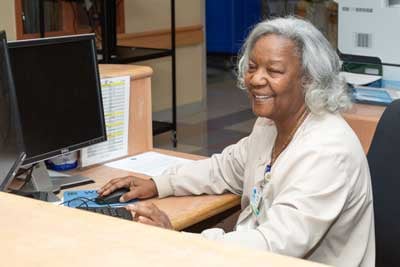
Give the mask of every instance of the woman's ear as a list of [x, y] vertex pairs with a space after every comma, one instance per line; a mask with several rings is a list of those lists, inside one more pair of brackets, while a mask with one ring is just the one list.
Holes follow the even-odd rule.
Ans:
[[309, 75], [303, 71], [301, 75], [301, 80], [300, 78], [301, 83], [301, 87], [304, 89], [308, 87], [308, 85], [312, 83], [312, 79], [311, 79], [310, 75]]

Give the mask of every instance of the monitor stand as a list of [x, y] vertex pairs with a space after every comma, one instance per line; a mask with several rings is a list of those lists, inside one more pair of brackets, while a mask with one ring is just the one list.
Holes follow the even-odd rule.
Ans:
[[44, 162], [40, 162], [33, 167], [34, 168], [32, 174], [31, 180], [20, 190], [26, 192], [30, 192], [43, 191], [57, 193], [61, 190], [86, 184], [91, 183], [95, 181], [87, 177], [79, 176], [49, 176], [48, 171]]

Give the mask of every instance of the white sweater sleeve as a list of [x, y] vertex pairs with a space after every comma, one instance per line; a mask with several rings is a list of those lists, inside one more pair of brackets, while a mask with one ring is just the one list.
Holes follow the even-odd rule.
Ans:
[[248, 137], [245, 137], [235, 144], [227, 147], [223, 150], [221, 154], [214, 154], [211, 158], [192, 162], [175, 166], [166, 170], [161, 176], [152, 177], [157, 187], [160, 198], [172, 195], [180, 196], [185, 195], [214, 194], [220, 194], [224, 192], [231, 192], [237, 194], [241, 194], [243, 185], [244, 167], [246, 162]]

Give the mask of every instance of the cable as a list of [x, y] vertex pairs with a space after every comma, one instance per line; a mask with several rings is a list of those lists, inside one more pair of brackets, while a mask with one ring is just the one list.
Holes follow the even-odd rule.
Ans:
[[[65, 205], [69, 207], [77, 207], [75, 208], [84, 207], [89, 207], [88, 202], [93, 202], [97, 204], [95, 200], [92, 197], [92, 199], [84, 197], [78, 197], [65, 201], [59, 204], [60, 205]], [[82, 203], [78, 205], [74, 206], [76, 205], [71, 206], [71, 203], [75, 201], [81, 201]], [[112, 206], [108, 204], [100, 206], [105, 207], [112, 208]]]

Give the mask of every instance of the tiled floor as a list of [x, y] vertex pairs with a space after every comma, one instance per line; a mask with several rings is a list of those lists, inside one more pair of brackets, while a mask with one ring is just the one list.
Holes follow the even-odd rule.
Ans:
[[231, 66], [230, 61], [219, 57], [209, 57], [207, 71], [207, 108], [205, 111], [179, 119], [177, 129], [178, 145], [176, 149], [172, 148], [171, 133], [165, 133], [154, 137], [154, 147], [167, 149], [171, 149], [183, 152], [207, 156], [216, 153], [221, 152], [223, 148], [238, 141], [249, 134], [255, 121], [255, 117], [252, 112], [246, 92], [236, 87], [236, 79]]

